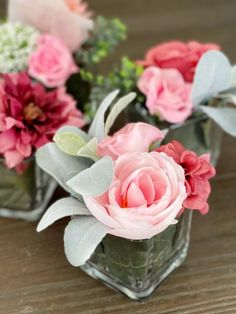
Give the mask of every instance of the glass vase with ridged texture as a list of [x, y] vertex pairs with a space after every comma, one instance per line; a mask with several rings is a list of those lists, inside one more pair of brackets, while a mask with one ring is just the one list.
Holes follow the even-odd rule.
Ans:
[[34, 158], [30, 158], [21, 165], [21, 171], [17, 171], [14, 169], [8, 169], [5, 164], [3, 159], [0, 159], [0, 217], [18, 218], [30, 221], [38, 220], [46, 209], [51, 198], [57, 186], [56, 181], [38, 167]]
[[177, 224], [169, 226], [166, 230], [150, 239], [135, 241], [109, 235], [106, 236], [91, 257], [81, 269], [93, 277], [101, 281], [105, 284], [114, 289], [135, 300], [142, 300], [150, 296], [159, 285], [178, 267], [183, 263], [186, 258], [189, 244], [192, 213], [187, 210], [179, 219]]

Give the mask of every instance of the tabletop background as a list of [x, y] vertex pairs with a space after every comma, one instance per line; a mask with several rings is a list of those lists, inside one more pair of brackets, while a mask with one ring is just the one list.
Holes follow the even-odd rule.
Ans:
[[[0, 219], [0, 314], [23, 314], [27, 313], [40, 314], [54, 313], [63, 314], [133, 314], [137, 313], [148, 314], [175, 314], [236, 313], [236, 152], [236, 140], [225, 135], [221, 155], [217, 169], [218, 174], [212, 183], [213, 191], [210, 200], [211, 211], [209, 215], [204, 217], [197, 213], [194, 215], [189, 254], [185, 264], [176, 271], [169, 277], [147, 302], [141, 304], [133, 301], [111, 290], [83, 273], [80, 269], [71, 267], [65, 259], [62, 240], [64, 228], [68, 220], [63, 220], [39, 235], [35, 232], [36, 224], [16, 220]], [[97, 13], [109, 17], [117, 16], [127, 24], [129, 31], [129, 39], [119, 47], [117, 51], [106, 60], [105, 69], [109, 69], [112, 62], [124, 54], [135, 59], [142, 57], [145, 50], [158, 42], [179, 38], [183, 40], [195, 39], [206, 42], [210, 41], [219, 43], [232, 61], [236, 61], [236, 0], [230, 0], [225, 1], [219, 0], [134, 0], [89, 0], [90, 7]], [[0, 12], [4, 13], [5, 1], [0, 0]]]

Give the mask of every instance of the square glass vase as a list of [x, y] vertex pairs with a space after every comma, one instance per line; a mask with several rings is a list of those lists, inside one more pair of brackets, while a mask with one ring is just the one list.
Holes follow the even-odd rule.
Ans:
[[179, 219], [177, 224], [169, 226], [166, 230], [150, 239], [144, 240], [130, 240], [118, 237], [107, 235], [99, 245], [85, 265], [81, 266], [81, 269], [91, 276], [101, 281], [106, 285], [122, 293], [132, 299], [137, 300], [142, 300], [150, 296], [159, 285], [178, 267], [183, 263], [186, 258], [189, 244], [191, 224], [192, 212], [186, 211]]
[[57, 186], [56, 181], [46, 173], [38, 167], [35, 158], [30, 158], [21, 165], [25, 170], [18, 172], [14, 169], [8, 169], [5, 165], [3, 159], [0, 159], [0, 217], [16, 218], [23, 219], [27, 221], [34, 221], [38, 220], [46, 209], [51, 198]]

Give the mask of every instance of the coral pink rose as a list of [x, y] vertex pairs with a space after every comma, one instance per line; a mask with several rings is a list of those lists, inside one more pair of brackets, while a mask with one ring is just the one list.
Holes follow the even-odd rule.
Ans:
[[187, 82], [192, 82], [195, 72], [196, 67], [202, 55], [206, 52], [210, 50], [220, 50], [220, 46], [211, 43], [205, 44], [200, 43], [196, 41], [191, 41], [186, 43], [179, 41], [172, 41], [155, 46], [150, 49], [146, 54], [145, 60], [138, 63], [146, 67], [151, 66], [156, 66], [160, 68], [171, 68], [179, 70], [182, 74], [184, 78]]
[[135, 240], [148, 239], [161, 232], [171, 225], [177, 222], [176, 217], [181, 209], [186, 196], [186, 189], [184, 185], [185, 178], [183, 168], [176, 163], [172, 158], [163, 153], [152, 152], [150, 153], [128, 153], [121, 156], [116, 160], [114, 165], [115, 169], [114, 179], [107, 192], [98, 197], [83, 197], [86, 205], [93, 216], [95, 216], [98, 220], [112, 229], [109, 233], [120, 237]]
[[38, 39], [38, 46], [35, 52], [31, 54], [29, 60], [29, 64], [28, 73], [34, 78], [38, 80], [43, 83], [47, 87], [51, 88], [58, 87], [64, 85], [69, 76], [74, 73], [78, 71], [78, 69], [73, 60], [71, 53], [60, 39], [49, 35], [41, 35]]
[[193, 109], [193, 105], [191, 99], [191, 94], [192, 84], [185, 82], [181, 74], [175, 69], [168, 69], [164, 70], [157, 67], [149, 67], [145, 69], [138, 82], [138, 87], [142, 93], [146, 96], [146, 105], [150, 113], [160, 115], [161, 118], [171, 123], [180, 123], [186, 120], [191, 114]]
[[79, 0], [38, 0], [34, 1], [26, 0], [8, 0], [8, 20], [11, 22], [20, 22], [26, 25], [32, 26], [42, 33], [47, 33], [59, 37], [72, 52], [73, 52], [80, 48], [83, 43], [89, 38], [90, 31], [92, 31], [94, 27], [94, 23], [90, 18], [91, 14], [87, 9], [86, 4]]
[[128, 152], [148, 152], [151, 144], [156, 141], [159, 141], [163, 139], [164, 135], [159, 129], [155, 127], [145, 123], [140, 122], [138, 123], [130, 123], [121, 129], [112, 136], [107, 137], [98, 144], [97, 150], [97, 154], [102, 157], [103, 156], [110, 156], [114, 161], [121, 155]]
[[129, 239], [138, 240], [150, 238], [155, 235], [163, 231], [169, 226], [176, 223], [176, 217], [181, 209], [186, 196], [186, 189], [184, 183], [185, 180], [183, 168], [176, 163], [172, 158], [163, 153], [152, 152], [150, 153], [128, 153], [121, 156], [114, 162], [114, 170], [115, 172], [114, 179], [107, 192], [98, 197], [84, 197], [85, 203], [91, 213], [101, 222], [111, 228], [110, 234]]
[[182, 144], [176, 141], [172, 141], [172, 142], [162, 146], [157, 149], [158, 152], [163, 152], [170, 156], [179, 164], [184, 168], [186, 180], [185, 183], [188, 197], [184, 202], [184, 207], [189, 209], [198, 210], [203, 214], [208, 214], [209, 206], [207, 200], [211, 191], [211, 187], [209, 183], [209, 179], [215, 175], [215, 171], [214, 167], [210, 163], [210, 158], [209, 154], [204, 154], [199, 157], [193, 152], [185, 149]]

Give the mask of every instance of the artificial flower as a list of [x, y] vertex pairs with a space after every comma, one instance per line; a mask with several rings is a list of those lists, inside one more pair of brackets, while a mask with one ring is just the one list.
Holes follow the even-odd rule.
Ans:
[[58, 87], [64, 85], [69, 77], [74, 73], [78, 71], [71, 54], [67, 47], [64, 44], [62, 40], [56, 37], [47, 34], [39, 36], [37, 43], [37, 47], [34, 52], [30, 55], [29, 60], [28, 72], [30, 76], [36, 79], [42, 83], [47, 87], [51, 88]]
[[195, 41], [190, 41], [186, 43], [179, 41], [171, 41], [169, 42], [163, 43], [152, 48], [146, 53], [145, 60], [138, 62], [145, 67], [155, 66], [166, 69], [176, 69], [180, 71], [187, 82], [192, 82], [195, 72], [196, 67], [199, 61], [203, 54], [210, 50], [220, 50], [220, 46], [216, 44], [209, 43], [205, 44]]
[[176, 217], [182, 207], [183, 202], [186, 197], [186, 189], [184, 185], [185, 178], [183, 169], [174, 160], [163, 153], [152, 152], [150, 153], [140, 153], [127, 153], [121, 156], [115, 161], [114, 168], [114, 177], [113, 181], [106, 192], [98, 197], [83, 197], [85, 203], [92, 215], [105, 225], [112, 229], [108, 232], [113, 235], [134, 240], [147, 239], [163, 231], [169, 226], [177, 222]]
[[57, 129], [66, 124], [81, 127], [86, 124], [80, 111], [76, 109], [76, 104], [73, 98], [65, 92], [64, 88], [57, 89], [48, 93], [40, 83], [33, 84], [25, 72], [14, 74], [7, 74], [3, 75], [0, 81], [0, 154], [5, 158], [6, 164], [10, 168], [16, 167], [26, 158], [30, 157], [34, 151], [42, 145], [50, 141]]
[[163, 140], [164, 134], [160, 130], [155, 127], [145, 123], [140, 122], [138, 123], [130, 123], [125, 126], [118, 131], [112, 136], [108, 136], [99, 143], [97, 147], [97, 154], [100, 156], [104, 156], [108, 155], [112, 157], [113, 160], [115, 160], [121, 155], [128, 152], [148, 152], [150, 147], [153, 142]]
[[151, 66], [145, 69], [138, 81], [138, 87], [142, 93], [146, 96], [146, 105], [151, 115], [155, 114], [160, 116], [160, 118], [165, 120], [171, 123], [180, 123], [185, 121], [191, 114], [193, 110], [193, 105], [191, 99], [191, 95], [192, 85], [185, 82], [181, 74], [178, 70], [174, 69], [160, 69], [160, 68]]
[[26, 69], [28, 65], [28, 58], [33, 52], [36, 48], [37, 43], [37, 39], [39, 35], [38, 31], [33, 28], [29, 26], [23, 25], [19, 23], [2, 23], [0, 26], [0, 43], [1, 41], [0, 50], [0, 72], [3, 73], [15, 72], [22, 71]]
[[185, 149], [181, 143], [177, 141], [173, 141], [165, 145], [160, 146], [157, 150], [157, 152], [163, 152], [174, 159], [178, 164], [182, 166], [185, 172], [185, 181], [186, 189], [188, 197], [186, 199], [183, 204], [185, 208], [195, 210], [199, 210], [203, 214], [208, 214], [209, 206], [207, 200], [211, 191], [211, 187], [209, 181], [215, 174], [215, 169], [210, 163], [210, 154], [205, 154], [198, 157], [195, 152]]
[[24, 24], [33, 26], [42, 33], [47, 33], [61, 38], [70, 50], [74, 52], [89, 38], [89, 32], [93, 30], [93, 21], [89, 18], [90, 14], [87, 9], [84, 3], [80, 1], [58, 0], [39, 0], [35, 1], [23, 0], [9, 0], [8, 17], [10, 22], [18, 21]]

